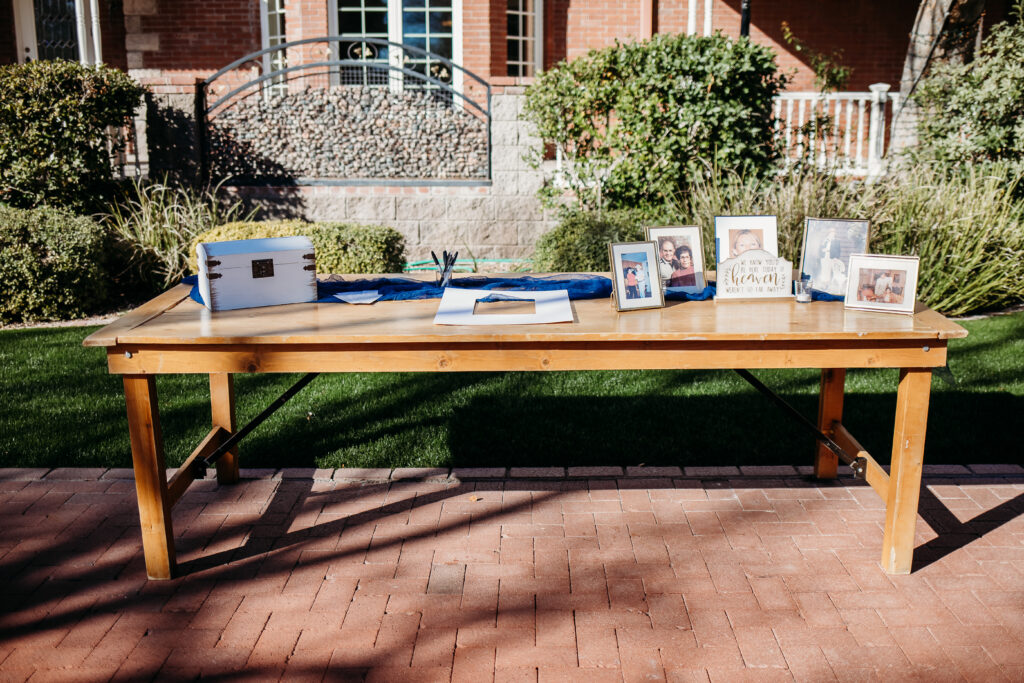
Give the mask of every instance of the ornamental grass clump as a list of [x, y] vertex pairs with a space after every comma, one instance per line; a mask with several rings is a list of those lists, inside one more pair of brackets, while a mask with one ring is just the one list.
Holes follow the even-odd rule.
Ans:
[[191, 244], [197, 235], [227, 223], [251, 218], [254, 212], [242, 217], [242, 202], [224, 204], [218, 199], [220, 185], [200, 193], [188, 187], [170, 185], [167, 181], [157, 182], [133, 180], [129, 191], [121, 201], [112, 205], [109, 213], [104, 218], [105, 222], [130, 252], [131, 263], [127, 265], [135, 270], [142, 281], [150, 283], [155, 289], [162, 290], [179, 281], [187, 270]]
[[1024, 300], [1024, 203], [1016, 199], [1024, 182], [1020, 168], [1004, 164], [966, 168], [963, 173], [951, 176], [931, 166], [918, 167], [891, 181], [866, 188], [862, 216], [870, 219], [872, 226], [871, 252], [876, 253], [918, 255], [921, 262], [918, 283], [918, 300], [947, 315], [960, 315], [1012, 305]]

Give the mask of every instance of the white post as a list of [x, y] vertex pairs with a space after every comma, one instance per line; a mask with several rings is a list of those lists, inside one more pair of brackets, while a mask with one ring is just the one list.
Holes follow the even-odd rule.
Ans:
[[689, 0], [688, 4], [687, 25], [687, 35], [694, 35], [696, 32], [696, 24], [697, 0]]
[[101, 29], [98, 0], [90, 0], [90, 9], [91, 33], [93, 48], [93, 64], [101, 64], [103, 60], [102, 55]]
[[885, 126], [885, 105], [890, 85], [883, 83], [877, 83], [869, 86], [872, 96], [872, 101], [870, 114], [868, 148], [868, 176], [878, 176], [881, 172], [881, 160], [884, 154]]
[[92, 45], [88, 32], [88, 26], [86, 18], [86, 9], [84, 4], [84, 0], [76, 0], [75, 5], [76, 24], [78, 43], [79, 60], [81, 64], [88, 65], [92, 63], [90, 52]]
[[704, 7], [704, 27], [703, 32], [704, 36], [710, 36], [712, 33], [712, 20], [713, 16], [712, 12], [713, 4], [713, 0], [705, 0]]

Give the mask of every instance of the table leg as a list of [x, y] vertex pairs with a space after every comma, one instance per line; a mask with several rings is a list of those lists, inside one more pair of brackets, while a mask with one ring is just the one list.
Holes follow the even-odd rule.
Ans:
[[148, 576], [152, 579], [170, 579], [176, 570], [176, 564], [172, 524], [167, 488], [165, 459], [159, 417], [155, 378], [151, 375], [125, 375], [123, 378], [132, 455], [145, 561]]
[[907, 574], [911, 572], [919, 500], [932, 373], [930, 369], [905, 369], [900, 371], [888, 493], [881, 564], [885, 572], [893, 574]]
[[[821, 372], [818, 419], [818, 429], [831, 437], [833, 433], [833, 422], [842, 420], [846, 369], [825, 368]], [[837, 475], [838, 457], [821, 442], [817, 442], [814, 464], [814, 477], [821, 479], [835, 479]]]
[[[235, 415], [235, 399], [233, 381], [233, 375], [229, 373], [211, 373], [210, 378], [210, 386], [212, 421], [212, 426], [221, 427], [229, 432], [234, 433], [236, 428]], [[235, 446], [220, 457], [216, 462], [217, 475], [218, 483], [223, 484], [237, 483], [239, 479], [238, 447]]]

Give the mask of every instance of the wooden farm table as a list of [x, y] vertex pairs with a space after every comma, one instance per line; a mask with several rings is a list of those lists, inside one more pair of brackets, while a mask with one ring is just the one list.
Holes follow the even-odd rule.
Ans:
[[[150, 578], [167, 579], [175, 573], [176, 563], [170, 509], [194, 479], [192, 461], [209, 456], [236, 429], [232, 374], [261, 372], [536, 371], [630, 369], [714, 369], [821, 368], [818, 427], [846, 452], [866, 459], [865, 479], [887, 503], [881, 564], [888, 573], [910, 573], [933, 367], [946, 366], [948, 339], [967, 336], [963, 328], [922, 306], [914, 316], [847, 310], [838, 302], [796, 303], [792, 300], [671, 302], [664, 308], [617, 313], [609, 299], [573, 301], [574, 323], [538, 325], [438, 326], [432, 323], [439, 300], [379, 302], [371, 306], [336, 304], [301, 304], [211, 313], [188, 297], [189, 287], [180, 284], [86, 338], [84, 346], [106, 347], [110, 373], [122, 374], [147, 571]], [[841, 424], [846, 368], [896, 368], [900, 369], [890, 473], [886, 473]], [[167, 481], [154, 375], [170, 373], [209, 373], [213, 429], [174, 476]], [[239, 476], [237, 447], [216, 461], [219, 483], [235, 482]], [[818, 478], [836, 477], [837, 457], [819, 443], [814, 463]]]

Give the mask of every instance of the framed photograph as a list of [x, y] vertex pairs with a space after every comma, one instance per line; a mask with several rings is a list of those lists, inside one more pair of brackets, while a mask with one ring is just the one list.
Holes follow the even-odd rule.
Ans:
[[661, 307], [665, 306], [664, 293], [661, 280], [658, 274], [658, 257], [655, 242], [634, 242], [630, 243], [609, 243], [609, 252], [614, 294], [617, 310], [621, 311]]
[[647, 239], [656, 243], [658, 250], [658, 272], [666, 292], [677, 291], [691, 293], [700, 293], [705, 287], [705, 282], [701, 231], [698, 226], [663, 226], [645, 228]]
[[868, 253], [869, 220], [806, 218], [801, 254], [800, 269], [801, 279], [810, 279], [812, 289], [839, 296], [845, 295], [847, 287], [848, 264], [850, 255]]
[[847, 288], [845, 294], [845, 307], [850, 308], [908, 314], [912, 314], [915, 306], [919, 261], [917, 257], [859, 254], [852, 254], [849, 259], [849, 272]]
[[766, 251], [773, 256], [778, 257], [778, 232], [776, 216], [715, 216], [716, 264], [751, 250], [761, 250]]

